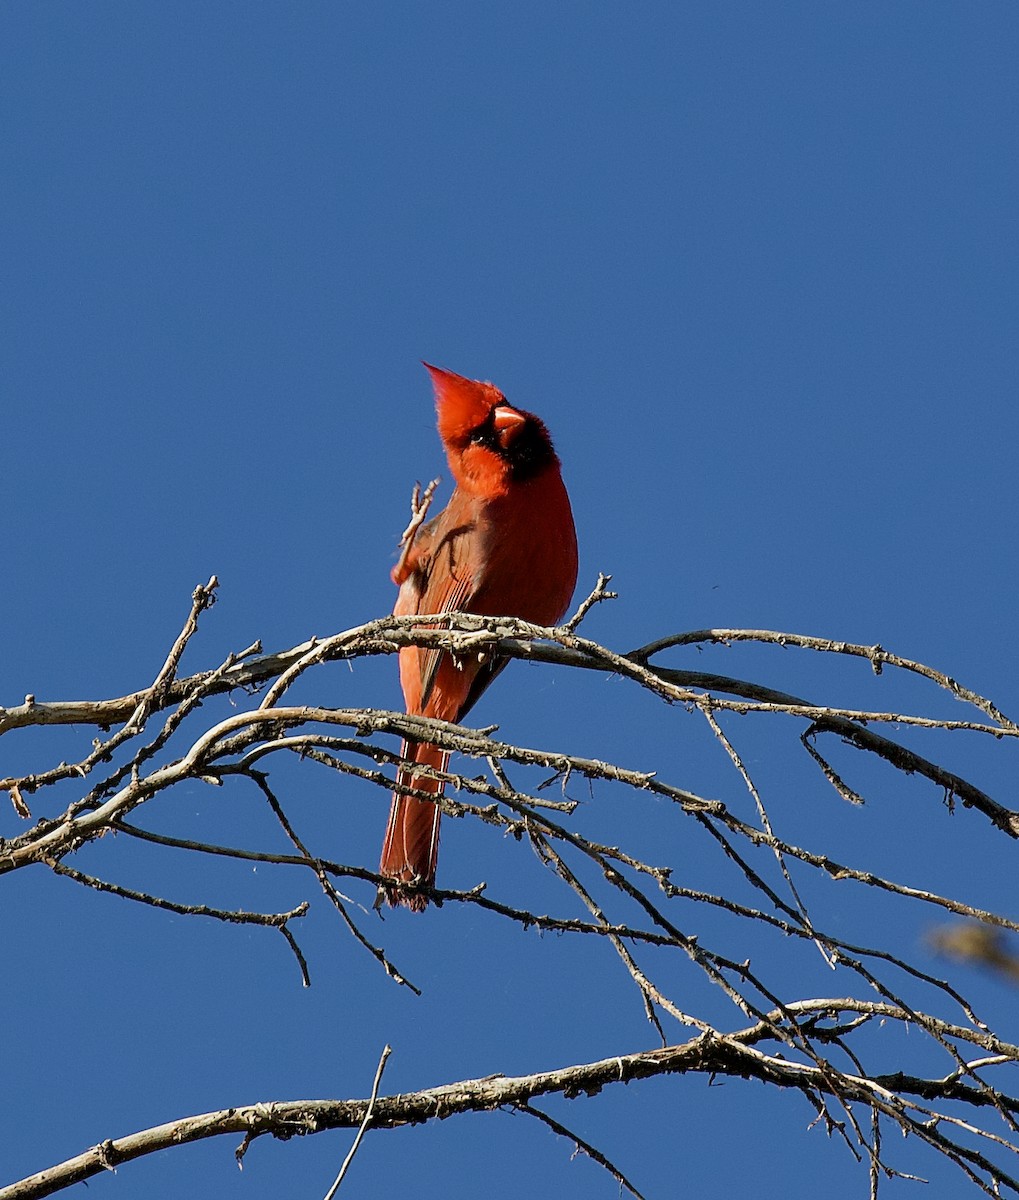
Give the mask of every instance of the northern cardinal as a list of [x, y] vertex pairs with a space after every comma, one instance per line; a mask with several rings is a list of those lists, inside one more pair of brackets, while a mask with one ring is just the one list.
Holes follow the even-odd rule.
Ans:
[[[413, 535], [391, 576], [400, 589], [394, 610], [395, 615], [430, 614], [452, 611], [499, 616], [516, 616], [536, 624], [553, 625], [564, 616], [576, 585], [578, 566], [575, 526], [558, 459], [546, 428], [536, 416], [512, 406], [492, 383], [472, 380], [425, 363], [434, 386], [439, 432], [456, 485], [446, 509]], [[458, 722], [465, 716], [507, 661], [478, 655], [459, 660], [442, 651], [407, 646], [399, 654], [400, 677], [407, 713]], [[380, 874], [404, 883], [432, 886], [435, 878], [441, 810], [436, 803], [394, 793], [381, 857]], [[415, 762], [444, 770], [450, 753], [430, 744], [404, 742], [402, 754]], [[440, 797], [443, 783], [402, 768], [397, 775], [400, 783]], [[387, 901], [421, 912], [428, 903], [423, 893], [383, 888]]]

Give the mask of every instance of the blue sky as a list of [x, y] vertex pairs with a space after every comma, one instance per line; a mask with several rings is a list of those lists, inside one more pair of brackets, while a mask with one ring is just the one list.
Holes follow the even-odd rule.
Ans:
[[[586, 632], [620, 651], [678, 629], [748, 625], [873, 642], [940, 667], [1014, 710], [1017, 184], [1016, 7], [1003, 3], [420, 4], [135, 3], [6, 3], [0, 16], [4, 453], [8, 499], [0, 703], [119, 694], [143, 686], [158, 670], [197, 583], [217, 573], [222, 592], [185, 664], [196, 671], [259, 638], [274, 650], [387, 613], [395, 596], [388, 577], [413, 480], [444, 472], [422, 358], [495, 383], [551, 427], [577, 514], [583, 590], [610, 571], [621, 597], [592, 614]], [[342, 932], [304, 878], [268, 879], [117, 844], [90, 848], [82, 865], [132, 886], [157, 882], [178, 901], [316, 904], [301, 936], [315, 981], [307, 992], [270, 935], [157, 914], [32, 871], [4, 879], [8, 1112], [0, 1157], [11, 1180], [109, 1137], [195, 1111], [263, 1099], [367, 1094], [382, 1044], [392, 1042], [388, 1091], [582, 1061], [655, 1044], [632, 988], [605, 951], [516, 934], [469, 910], [387, 921], [386, 946], [426, 995], [398, 992]], [[865, 1195], [866, 1175], [816, 1128], [801, 1100], [691, 1077], [603, 1096], [562, 1114], [621, 1164], [648, 1195], [738, 1193], [752, 1164], [755, 1196]], [[731, 730], [794, 833], [934, 879], [969, 900], [1015, 913], [1009, 850], [969, 812], [948, 818], [935, 791], [860, 764], [873, 804], [846, 814], [809, 765], [775, 758], [772, 732], [738, 722]], [[601, 681], [515, 666], [475, 713], [510, 737], [661, 769], [690, 787], [737, 790], [703, 725]], [[478, 1195], [511, 1196], [542, 1182], [565, 1197], [617, 1194], [612, 1182], [542, 1128], [503, 1114], [368, 1138], [347, 1186], [351, 1194]], [[164, 1155], [90, 1184], [90, 1196], [322, 1194], [346, 1148], [342, 1135], [254, 1146], [241, 1176], [225, 1143]], [[672, 661], [747, 676], [832, 701], [949, 710], [938, 698], [850, 667], [770, 651], [714, 651]], [[320, 852], [374, 864], [386, 804], [334, 779], [279, 772]], [[194, 790], [164, 801], [152, 825], [256, 846], [274, 831], [254, 798]], [[322, 673], [316, 703], [399, 705], [393, 661]], [[949, 742], [943, 755], [1009, 804], [1015, 751]], [[475, 828], [457, 822], [444, 839], [439, 871], [450, 885], [476, 881]], [[49, 764], [57, 738], [26, 735], [6, 748], [5, 774]], [[890, 918], [833, 897], [830, 917], [878, 938]], [[894, 935], [921, 957], [922, 920], [912, 911]], [[632, 816], [634, 838], [661, 839], [660, 811]], [[1005, 988], [969, 980], [991, 1011], [1009, 1012]], [[92, 734], [64, 732], [55, 759], [83, 755]]]

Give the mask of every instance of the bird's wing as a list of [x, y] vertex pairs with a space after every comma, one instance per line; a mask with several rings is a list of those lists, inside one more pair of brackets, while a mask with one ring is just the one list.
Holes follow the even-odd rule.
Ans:
[[[419, 530], [407, 562], [409, 569], [402, 584], [394, 611], [396, 615], [435, 614], [457, 611], [471, 611], [472, 600], [477, 590], [477, 526], [469, 505], [455, 493], [449, 504], [440, 515]], [[412, 648], [414, 667], [401, 671], [408, 711], [424, 712], [441, 672], [445, 679], [444, 694], [457, 700], [447, 719], [455, 720], [464, 715], [498, 671], [502, 664], [459, 664], [447, 653], [438, 649]]]

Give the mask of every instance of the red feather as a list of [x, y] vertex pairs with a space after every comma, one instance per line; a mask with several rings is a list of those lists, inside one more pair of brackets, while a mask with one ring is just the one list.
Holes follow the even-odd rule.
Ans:
[[[419, 530], [392, 577], [401, 589], [393, 612], [399, 616], [457, 611], [496, 616], [516, 616], [536, 624], [553, 625], [565, 615], [576, 584], [578, 561], [574, 523], [559, 464], [544, 424], [532, 414], [513, 407], [491, 383], [475, 381], [426, 364], [434, 383], [439, 433], [457, 486], [445, 510]], [[407, 712], [455, 722], [462, 719], [506, 662], [476, 657], [457, 661], [443, 652], [408, 646], [399, 655], [400, 676]], [[379, 872], [396, 881], [427, 886], [434, 885], [441, 811], [436, 803], [394, 793]], [[449, 754], [428, 743], [404, 743], [403, 754], [414, 762], [444, 770]], [[406, 768], [399, 771], [399, 783], [439, 796], [443, 785]], [[385, 889], [386, 899], [421, 912], [428, 902], [424, 894]]]

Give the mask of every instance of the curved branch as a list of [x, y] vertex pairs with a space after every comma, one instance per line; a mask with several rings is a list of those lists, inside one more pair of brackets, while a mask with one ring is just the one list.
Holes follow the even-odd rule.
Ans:
[[[408, 645], [441, 647], [462, 655], [478, 652], [618, 674], [653, 692], [667, 702], [692, 705], [712, 711], [789, 715], [809, 722], [807, 736], [833, 732], [860, 749], [876, 754], [899, 770], [923, 776], [986, 817], [1006, 835], [1019, 839], [1019, 812], [1004, 807], [966, 779], [893, 740], [866, 728], [868, 722], [896, 723], [940, 730], [966, 730], [998, 737], [1019, 737], [1019, 727], [1003, 717], [991, 703], [951, 681], [956, 694], [996, 714], [1000, 724], [940, 720], [906, 714], [813, 705], [794, 695], [748, 681], [715, 674], [646, 665], [646, 659], [655, 648], [715, 632], [721, 640], [733, 640], [739, 631], [700, 631], [695, 635], [676, 635], [623, 656], [574, 633], [570, 628], [545, 628], [515, 619], [478, 617], [464, 614], [437, 614], [433, 617], [388, 617], [285, 651], [169, 683], [161, 690], [161, 706], [185, 703], [198, 689], [203, 697], [260, 687], [273, 678], [277, 681], [266, 701], [275, 703], [300, 675], [318, 663], [366, 655], [391, 654]], [[129, 719], [146, 703], [155, 704], [149, 688], [107, 701], [39, 703], [34, 696], [15, 708], [0, 709], [0, 734], [30, 725], [85, 724], [106, 728]], [[41, 785], [40, 776], [0, 779], [0, 788], [18, 796]], [[774, 634], [772, 638], [807, 643], [803, 635]], [[844, 646], [846, 653], [876, 649], [831, 642], [831, 647]], [[881, 662], [908, 664], [882, 650]], [[91, 761], [74, 768], [79, 774], [92, 768]], [[440, 628], [421, 628], [418, 623], [427, 620]], [[950, 679], [928, 669], [930, 677]], [[736, 700], [721, 699], [719, 694], [740, 697]], [[743, 631], [758, 638], [763, 631]]]
[[[898, 1074], [866, 1078], [840, 1073], [831, 1078], [815, 1066], [764, 1053], [754, 1045], [771, 1035], [771, 1026], [785, 1018], [777, 1010], [755, 1025], [727, 1034], [709, 1030], [683, 1043], [516, 1077], [499, 1075], [464, 1080], [415, 1092], [365, 1099], [280, 1101], [239, 1106], [182, 1118], [121, 1137], [109, 1139], [60, 1164], [0, 1189], [0, 1200], [37, 1200], [148, 1154], [227, 1134], [243, 1134], [247, 1142], [267, 1134], [282, 1140], [341, 1128], [360, 1129], [370, 1115], [373, 1130], [393, 1129], [472, 1112], [490, 1111], [506, 1106], [522, 1108], [541, 1095], [592, 1096], [609, 1086], [666, 1075], [695, 1073], [750, 1078], [800, 1091], [807, 1086], [833, 1095], [837, 1089], [845, 1100], [895, 1109], [904, 1104], [900, 1095], [913, 1094], [929, 1099], [954, 1100], [966, 1094], [954, 1076], [940, 1081]], [[863, 1013], [901, 1020], [893, 1005], [842, 998], [804, 1001], [785, 1006], [790, 1013]], [[1005, 1061], [1019, 1062], [1019, 1049], [964, 1028], [938, 1023], [947, 1034], [980, 1044]]]

